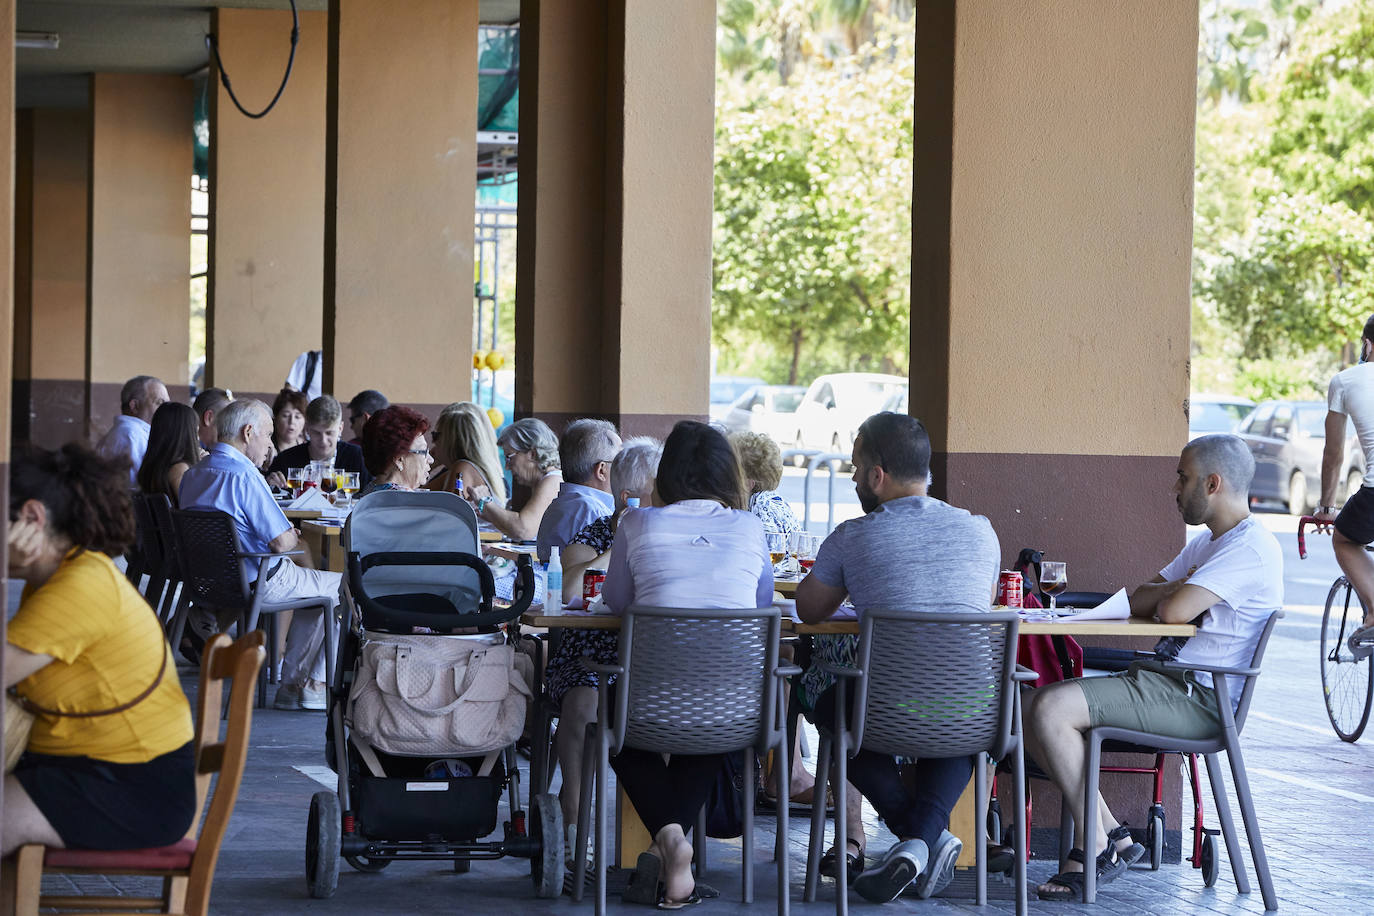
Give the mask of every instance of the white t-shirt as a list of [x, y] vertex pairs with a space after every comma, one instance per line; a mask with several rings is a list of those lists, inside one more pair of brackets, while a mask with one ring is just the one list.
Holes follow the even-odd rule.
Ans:
[[318, 351], [319, 355], [311, 378], [306, 379], [306, 372], [309, 362], [310, 351], [306, 351], [297, 357], [289, 371], [286, 380], [287, 384], [304, 393], [308, 400], [314, 400], [322, 395], [323, 356], [322, 351]]
[[[1333, 377], [1329, 385], [1327, 399], [1328, 410], [1349, 416], [1354, 426], [1363, 452], [1367, 456], [1374, 455], [1374, 363], [1362, 363], [1345, 369]], [[1374, 486], [1374, 462], [1367, 461], [1363, 486]]]
[[[1273, 535], [1251, 515], [1216, 539], [1207, 530], [1192, 538], [1178, 556], [1159, 573], [1167, 582], [1186, 577], [1189, 584], [1205, 588], [1222, 599], [1204, 612], [1196, 634], [1186, 642], [1176, 659], [1181, 663], [1194, 663], [1243, 668], [1250, 663], [1260, 633], [1270, 614], [1283, 607], [1283, 564], [1281, 548]], [[1240, 679], [1232, 677], [1228, 685], [1233, 703], [1239, 699]], [[1210, 674], [1198, 672], [1197, 682], [1210, 687], [1212, 680]]]

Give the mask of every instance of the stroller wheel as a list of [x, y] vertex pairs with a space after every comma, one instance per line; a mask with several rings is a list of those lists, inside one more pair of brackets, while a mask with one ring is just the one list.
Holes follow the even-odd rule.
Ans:
[[531, 873], [538, 898], [553, 899], [561, 895], [564, 882], [564, 833], [562, 813], [558, 798], [551, 794], [539, 794], [534, 797], [531, 807], [530, 837], [540, 845], [538, 849], [531, 857]]
[[453, 861], [453, 873], [464, 874], [470, 872], [472, 864], [471, 859], [467, 858], [455, 858]]
[[393, 861], [387, 858], [370, 858], [366, 856], [346, 855], [345, 859], [351, 867], [358, 871], [366, 873], [374, 873], [382, 871]]
[[328, 898], [335, 892], [338, 882], [341, 841], [341, 809], [337, 795], [327, 791], [316, 792], [312, 798], [307, 829], [305, 857], [307, 887], [311, 898]]

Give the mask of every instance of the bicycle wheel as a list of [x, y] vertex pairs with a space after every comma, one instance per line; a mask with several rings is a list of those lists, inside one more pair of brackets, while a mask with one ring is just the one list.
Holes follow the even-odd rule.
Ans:
[[1342, 740], [1352, 742], [1358, 740], [1367, 725], [1374, 697], [1374, 668], [1369, 657], [1356, 661], [1346, 644], [1351, 633], [1360, 626], [1364, 618], [1363, 605], [1345, 577], [1340, 577], [1332, 585], [1324, 609], [1321, 640], [1321, 675], [1326, 709], [1333, 728]]

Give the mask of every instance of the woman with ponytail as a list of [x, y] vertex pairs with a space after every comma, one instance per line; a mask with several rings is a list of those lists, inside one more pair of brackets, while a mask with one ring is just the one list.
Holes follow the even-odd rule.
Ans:
[[112, 561], [135, 537], [126, 469], [73, 442], [56, 451], [36, 449], [18, 454], [11, 469], [8, 545], [10, 575], [26, 581], [19, 610], [8, 626], [3, 682], [35, 716], [27, 750], [5, 782], [2, 855], [28, 842], [69, 848], [124, 849], [168, 845], [184, 837], [196, 813], [191, 714], [156, 615]]

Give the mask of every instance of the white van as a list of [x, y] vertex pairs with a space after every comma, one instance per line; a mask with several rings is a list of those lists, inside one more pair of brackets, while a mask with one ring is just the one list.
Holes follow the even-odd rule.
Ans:
[[891, 375], [868, 373], [838, 373], [818, 377], [811, 383], [795, 414], [797, 427], [796, 438], [797, 447], [822, 449], [842, 453], [850, 453], [858, 426], [870, 416], [883, 410], [886, 406], [903, 400], [910, 384], [907, 378]]

